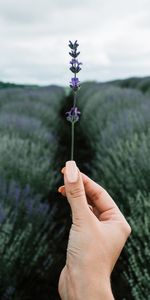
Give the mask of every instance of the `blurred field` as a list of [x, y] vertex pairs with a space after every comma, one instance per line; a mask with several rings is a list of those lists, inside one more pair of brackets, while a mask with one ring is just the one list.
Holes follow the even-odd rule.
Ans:
[[[71, 222], [69, 205], [57, 192], [57, 188], [62, 182], [60, 171], [66, 160], [70, 159], [70, 124], [65, 120], [64, 113], [72, 106], [72, 96], [67, 89], [55, 86], [46, 87], [16, 86], [0, 83], [0, 90], [0, 300], [31, 300], [58, 300], [57, 284], [60, 271], [65, 261], [65, 255], [69, 229]], [[150, 78], [132, 78], [127, 80], [120, 80], [104, 84], [93, 82], [87, 82], [83, 83], [78, 95], [78, 106], [81, 112], [81, 118], [76, 127], [75, 154], [75, 159], [81, 170], [107, 189], [127, 218], [132, 228], [132, 234], [120, 258], [112, 276], [112, 284], [116, 300], [141, 300], [150, 299], [150, 234], [150, 97]]]

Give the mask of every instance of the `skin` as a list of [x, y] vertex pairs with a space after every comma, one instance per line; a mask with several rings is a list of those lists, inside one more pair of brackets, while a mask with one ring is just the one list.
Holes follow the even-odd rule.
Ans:
[[77, 169], [78, 177], [76, 182], [69, 182], [67, 178], [67, 170], [74, 161], [68, 161], [62, 171], [64, 175], [64, 186], [59, 187], [59, 192], [64, 196], [65, 196], [70, 204], [72, 212], [72, 224], [70, 232], [67, 251], [66, 264], [60, 275], [58, 289], [60, 296], [62, 300], [78, 300], [82, 299], [91, 300], [110, 300], [114, 299], [111, 289], [110, 280], [111, 273], [128, 237], [131, 233], [131, 229], [125, 218], [109, 194], [99, 185]]

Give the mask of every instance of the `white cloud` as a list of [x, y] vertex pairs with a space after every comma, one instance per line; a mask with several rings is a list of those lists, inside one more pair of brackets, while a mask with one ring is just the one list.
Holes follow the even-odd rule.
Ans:
[[79, 76], [83, 80], [106, 80], [131, 76], [139, 76], [148, 75], [150, 65], [149, 61], [150, 51], [150, 42], [149, 38], [150, 32], [150, 0], [93, 0], [78, 0], [74, 1], [66, 0], [27, 0], [0, 0], [0, 55], [1, 59], [0, 64], [0, 80], [11, 81], [46, 84], [50, 83], [67, 84], [71, 75], [68, 69], [69, 58], [67, 45], [69, 39], [79, 39], [81, 53], [80, 57], [83, 62], [83, 69]]

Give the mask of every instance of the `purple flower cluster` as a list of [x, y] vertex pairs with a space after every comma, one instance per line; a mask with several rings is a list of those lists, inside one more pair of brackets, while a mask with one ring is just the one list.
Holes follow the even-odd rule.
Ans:
[[72, 56], [72, 58], [70, 62], [71, 66], [70, 69], [73, 74], [74, 72], [74, 76], [72, 79], [71, 77], [70, 86], [71, 87], [74, 93], [74, 102], [73, 106], [70, 111], [69, 111], [65, 113], [66, 115], [67, 120], [74, 123], [78, 121], [81, 113], [80, 112], [76, 106], [76, 93], [80, 87], [80, 83], [79, 78], [76, 77], [76, 75], [79, 71], [80, 73], [82, 63], [78, 61], [78, 59], [77, 58], [80, 53], [81, 52], [77, 52], [77, 49], [79, 45], [76, 40], [73, 44], [70, 40], [69, 43], [69, 47], [71, 48], [71, 52], [69, 52], [70, 56]]
[[69, 53], [72, 58], [70, 62], [71, 67], [70, 68], [71, 72], [75, 75], [73, 76], [75, 77], [71, 78], [70, 86], [73, 90], [74, 91], [76, 92], [80, 87], [80, 82], [78, 78], [77, 79], [76, 74], [80, 72], [81, 71], [81, 67], [82, 63], [78, 61], [78, 59], [77, 58], [80, 53], [81, 52], [77, 52], [77, 49], [79, 45], [76, 40], [73, 44], [70, 40], [69, 43], [69, 47], [71, 48], [71, 52], [69, 52]]
[[68, 112], [66, 112], [66, 117], [68, 121], [76, 123], [74, 122], [77, 122], [79, 119], [79, 117], [81, 113], [78, 109], [77, 107], [72, 107], [70, 111]]
[[74, 101], [73, 106], [70, 111], [66, 112], [65, 114], [68, 121], [71, 122], [72, 126], [71, 147], [71, 160], [73, 160], [74, 146], [74, 125], [79, 119], [79, 117], [81, 113], [76, 106], [76, 94], [80, 87], [80, 82], [76, 75], [81, 71], [81, 67], [82, 63], [78, 61], [78, 57], [80, 53], [77, 49], [79, 45], [76, 40], [73, 44], [70, 40], [69, 43], [69, 47], [71, 48], [71, 52], [69, 52], [69, 53], [72, 58], [70, 62], [70, 70], [74, 75], [74, 77], [72, 77], [70, 82], [70, 86], [73, 91], [74, 95]]

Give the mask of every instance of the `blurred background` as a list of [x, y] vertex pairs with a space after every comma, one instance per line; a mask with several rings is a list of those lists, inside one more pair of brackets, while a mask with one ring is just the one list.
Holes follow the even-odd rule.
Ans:
[[70, 158], [70, 142], [71, 138], [70, 125], [65, 118], [65, 112], [72, 108], [73, 96], [68, 84], [72, 75], [69, 69], [69, 53], [68, 42], [78, 40], [81, 53], [79, 60], [83, 62], [82, 70], [79, 74], [81, 85], [78, 95], [78, 107], [81, 112], [81, 117], [75, 128], [75, 159], [80, 169], [108, 190], [128, 220], [132, 228], [132, 234], [125, 247], [112, 274], [112, 287], [116, 300], [141, 300], [150, 299], [150, 142], [150, 20], [150, 2], [146, 0], [121, 1], [117, 0], [70, 1], [66, 0], [31, 0], [0, 0], [0, 150], [0, 300], [56, 300], [60, 299], [57, 290], [59, 274], [65, 263], [67, 241], [71, 223], [70, 208], [66, 200], [56, 190], [64, 182], [60, 170]]
[[73, 40], [78, 39], [81, 50], [81, 59], [84, 64], [84, 70], [81, 75], [82, 80], [96, 80], [103, 81], [134, 76], [148, 76], [150, 65], [149, 57], [150, 53], [150, 2], [147, 0], [118, 1], [120, 0], [105, 1], [101, 0], [77, 0], [72, 2], [68, 0], [37, 0], [39, 1], [22, 0], [21, 3], [17, 0], [0, 0], [0, 39], [1, 47], [0, 51], [1, 57], [0, 67], [1, 79], [8, 81], [22, 83], [43, 84], [52, 84], [67, 85], [67, 81], [69, 77], [67, 66], [68, 62], [68, 50], [67, 46], [69, 38]]

